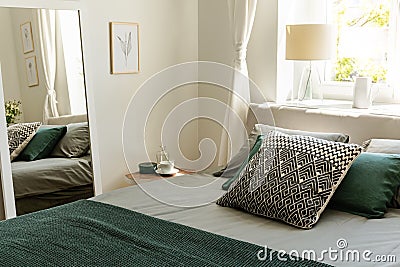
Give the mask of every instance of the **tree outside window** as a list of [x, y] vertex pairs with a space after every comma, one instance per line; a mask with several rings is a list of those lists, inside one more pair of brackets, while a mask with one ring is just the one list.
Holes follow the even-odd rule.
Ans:
[[390, 11], [390, 0], [335, 0], [333, 4], [334, 18], [337, 28], [336, 51], [336, 59], [334, 66], [333, 80], [338, 81], [353, 81], [355, 76], [367, 76], [372, 78], [373, 82], [385, 82], [386, 78], [388, 62], [387, 58], [388, 52], [388, 35]]

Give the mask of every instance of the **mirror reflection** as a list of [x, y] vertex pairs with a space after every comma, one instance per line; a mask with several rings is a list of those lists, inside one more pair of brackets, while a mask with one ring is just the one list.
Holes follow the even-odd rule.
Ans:
[[8, 137], [17, 215], [25, 214], [93, 196], [93, 174], [91, 164], [89, 130], [88, 126], [81, 44], [79, 16], [79, 11], [17, 8], [0, 8], [0, 31], [2, 36], [0, 40], [0, 59], [2, 70]]

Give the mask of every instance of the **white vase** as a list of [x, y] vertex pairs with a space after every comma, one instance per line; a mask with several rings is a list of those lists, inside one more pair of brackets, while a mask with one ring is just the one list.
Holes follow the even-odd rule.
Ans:
[[353, 91], [353, 107], [356, 108], [368, 108], [370, 107], [372, 102], [371, 95], [371, 89], [372, 81], [370, 77], [356, 77], [355, 83]]

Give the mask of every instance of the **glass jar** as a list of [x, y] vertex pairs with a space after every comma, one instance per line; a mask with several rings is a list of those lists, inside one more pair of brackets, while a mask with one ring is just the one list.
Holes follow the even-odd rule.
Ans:
[[169, 161], [169, 155], [167, 151], [166, 152], [166, 147], [164, 146], [160, 146], [161, 150], [156, 153], [156, 157], [157, 163], [158, 164], [163, 161]]

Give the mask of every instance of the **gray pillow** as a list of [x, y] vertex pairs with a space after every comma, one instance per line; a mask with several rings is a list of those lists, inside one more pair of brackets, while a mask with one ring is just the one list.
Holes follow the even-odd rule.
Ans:
[[255, 124], [254, 128], [252, 133], [259, 134], [257, 135], [262, 134], [264, 135], [271, 131], [278, 131], [284, 133], [288, 135], [294, 135], [309, 136], [329, 141], [348, 143], [349, 141], [349, 136], [345, 134], [339, 133], [314, 132], [309, 131], [295, 130], [282, 128], [263, 124]]
[[65, 157], [69, 158], [76, 157], [80, 157], [84, 155], [88, 152], [90, 145], [90, 139], [88, 125], [87, 121], [82, 123], [73, 123], [67, 125], [67, 131], [65, 135], [58, 143], [55, 147], [50, 156], [53, 157]]
[[284, 133], [288, 135], [294, 135], [309, 136], [329, 141], [348, 143], [349, 141], [349, 136], [345, 134], [339, 133], [308, 132], [306, 131], [294, 130], [276, 127], [264, 124], [256, 124], [254, 127], [252, 132], [249, 137], [248, 142], [242, 146], [238, 153], [233, 157], [224, 169], [218, 172], [214, 173], [214, 176], [218, 176], [226, 178], [230, 178], [234, 177], [239, 170], [242, 164], [248, 157], [249, 153], [253, 147], [259, 135], [264, 135], [273, 130], [278, 131]]
[[214, 173], [214, 176], [229, 178], [234, 177], [239, 170], [244, 161], [247, 160], [248, 156], [256, 141], [258, 136], [257, 134], [250, 134], [249, 139], [245, 143], [240, 149], [238, 153], [234, 156], [232, 158], [227, 165], [227, 166], [220, 171]]

